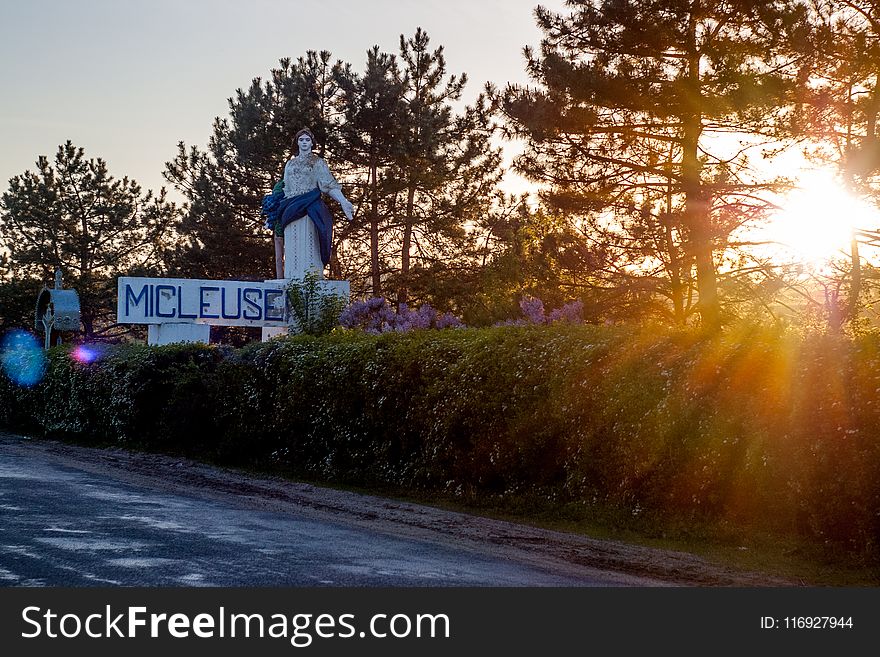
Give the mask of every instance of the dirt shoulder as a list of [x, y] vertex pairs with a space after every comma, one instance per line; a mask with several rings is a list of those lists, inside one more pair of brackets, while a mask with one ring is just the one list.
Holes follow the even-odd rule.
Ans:
[[359, 526], [389, 535], [445, 544], [493, 554], [514, 561], [565, 572], [612, 571], [620, 573], [620, 584], [643, 585], [720, 586], [793, 586], [798, 582], [720, 566], [690, 554], [597, 539], [384, 498], [289, 481], [278, 477], [258, 476], [177, 457], [128, 451], [115, 448], [95, 449], [46, 440], [29, 439], [0, 431], [0, 440], [16, 450], [38, 451], [59, 465], [106, 476], [152, 490], [221, 501], [241, 507], [293, 514], [327, 520], [350, 526]]

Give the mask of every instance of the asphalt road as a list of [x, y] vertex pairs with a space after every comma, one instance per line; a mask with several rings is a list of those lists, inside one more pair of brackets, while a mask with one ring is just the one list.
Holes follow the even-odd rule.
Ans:
[[490, 543], [484, 549], [460, 548], [446, 541], [416, 540], [304, 512], [293, 505], [283, 511], [262, 511], [244, 507], [231, 496], [228, 501], [138, 485], [107, 473], [88, 471], [48, 457], [42, 449], [28, 449], [24, 439], [6, 436], [0, 441], [0, 586], [518, 586], [590, 586], [657, 585], [657, 581], [590, 569], [542, 567], [494, 551]]

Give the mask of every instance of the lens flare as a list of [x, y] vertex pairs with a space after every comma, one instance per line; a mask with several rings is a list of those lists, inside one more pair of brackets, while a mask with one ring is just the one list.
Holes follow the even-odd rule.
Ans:
[[86, 345], [79, 345], [71, 353], [73, 359], [82, 364], [88, 364], [94, 362], [99, 357], [99, 353], [96, 348]]
[[854, 228], [873, 229], [880, 220], [878, 209], [867, 200], [855, 196], [828, 171], [812, 171], [802, 173], [799, 186], [780, 201], [781, 209], [770, 217], [770, 221], [759, 230], [765, 237], [776, 245], [775, 251], [777, 259], [793, 259], [804, 264], [817, 267], [840, 258], [849, 258], [851, 240]]
[[46, 369], [46, 357], [37, 340], [32, 334], [22, 330], [14, 330], [7, 333], [0, 344], [0, 365], [8, 378], [20, 386], [29, 387], [37, 384], [44, 376]]

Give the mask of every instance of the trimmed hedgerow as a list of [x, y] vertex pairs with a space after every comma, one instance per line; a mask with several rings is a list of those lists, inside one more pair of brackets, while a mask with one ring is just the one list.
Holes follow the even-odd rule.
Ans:
[[715, 338], [664, 331], [638, 331], [632, 328], [558, 325], [429, 331], [372, 336], [350, 332], [319, 338], [300, 337], [251, 345], [241, 350], [213, 346], [115, 347], [91, 364], [78, 364], [65, 349], [52, 349], [45, 379], [32, 389], [20, 388], [0, 377], [0, 423], [8, 427], [84, 441], [121, 444], [196, 456], [231, 464], [280, 467], [296, 475], [333, 482], [441, 493], [469, 500], [526, 499], [548, 504], [599, 503], [658, 518], [724, 520], [794, 533], [877, 559], [880, 530], [880, 339], [874, 335], [853, 340], [829, 336], [802, 337], [756, 328], [735, 329]]

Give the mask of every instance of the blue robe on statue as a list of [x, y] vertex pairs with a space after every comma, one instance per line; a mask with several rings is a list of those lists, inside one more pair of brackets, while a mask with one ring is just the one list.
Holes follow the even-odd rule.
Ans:
[[262, 213], [266, 218], [266, 227], [272, 229], [275, 234], [281, 236], [286, 226], [292, 222], [308, 216], [314, 224], [319, 238], [321, 258], [324, 265], [329, 264], [332, 238], [332, 216], [327, 206], [324, 202], [319, 188], [290, 198], [284, 198], [283, 184], [277, 184], [272, 193], [264, 197], [262, 205]]

